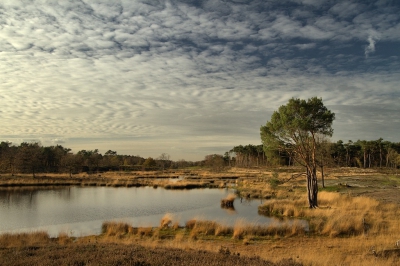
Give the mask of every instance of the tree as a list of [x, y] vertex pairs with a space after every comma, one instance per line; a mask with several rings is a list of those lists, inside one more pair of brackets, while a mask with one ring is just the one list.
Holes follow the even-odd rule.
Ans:
[[12, 176], [14, 176], [15, 164], [15, 160], [17, 152], [17, 147], [12, 145], [12, 143], [7, 141], [6, 142], [2, 141], [0, 144], [0, 171], [3, 172], [10, 172]]
[[332, 125], [335, 115], [324, 106], [321, 98], [314, 97], [306, 100], [292, 98], [286, 105], [282, 105], [279, 110], [274, 112], [270, 121], [260, 128], [261, 139], [265, 150], [275, 149], [285, 151], [299, 164], [305, 167], [307, 180], [307, 189], [309, 208], [315, 208], [318, 206], [317, 199], [318, 192], [317, 173], [317, 136], [332, 136], [333, 132]]
[[102, 155], [99, 153], [98, 149], [94, 149], [96, 150], [84, 150], [78, 151], [77, 155], [80, 156], [82, 156], [84, 160], [84, 166], [88, 167], [87, 168], [87, 171], [90, 175], [93, 171], [93, 167], [94, 169], [95, 167], [98, 172], [100, 160], [102, 159]]
[[204, 161], [205, 166], [210, 167], [212, 170], [217, 171], [221, 171], [224, 166], [225, 162], [223, 156], [218, 154], [209, 154], [211, 155], [206, 155]]
[[72, 174], [81, 170], [83, 162], [83, 157], [80, 155], [75, 155], [71, 153], [67, 153], [63, 158], [62, 160], [62, 164], [65, 170], [68, 171], [70, 177], [72, 178]]
[[23, 142], [19, 147], [16, 155], [16, 159], [17, 165], [20, 171], [24, 173], [32, 173], [33, 178], [36, 178], [36, 173], [43, 169], [43, 163], [42, 165], [43, 159], [43, 150], [41, 144], [37, 142], [29, 143]]
[[317, 141], [316, 158], [317, 164], [320, 168], [321, 173], [322, 187], [325, 188], [324, 171], [324, 167], [330, 164], [332, 160], [331, 154], [332, 148], [332, 144], [329, 140], [322, 136], [318, 135], [316, 139]]
[[160, 164], [162, 171], [164, 171], [166, 164], [166, 163], [170, 162], [170, 155], [166, 153], [163, 153], [157, 158]]
[[144, 161], [143, 166], [144, 169], [149, 168], [154, 168], [156, 165], [156, 161], [151, 157], [149, 157]]

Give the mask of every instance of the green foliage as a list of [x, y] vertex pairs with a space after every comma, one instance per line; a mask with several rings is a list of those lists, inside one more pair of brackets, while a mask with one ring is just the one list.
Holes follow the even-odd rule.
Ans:
[[[279, 110], [274, 112], [270, 121], [260, 128], [261, 137], [265, 150], [278, 150], [304, 153], [309, 152], [309, 148], [307, 151], [307, 146], [299, 147], [299, 145], [309, 142], [311, 137], [314, 137], [318, 134], [332, 136], [333, 130], [331, 126], [334, 119], [335, 115], [322, 104], [322, 99], [316, 97], [306, 100], [294, 99], [295, 98], [290, 99], [287, 105], [282, 105]], [[295, 150], [295, 146], [300, 149]]]

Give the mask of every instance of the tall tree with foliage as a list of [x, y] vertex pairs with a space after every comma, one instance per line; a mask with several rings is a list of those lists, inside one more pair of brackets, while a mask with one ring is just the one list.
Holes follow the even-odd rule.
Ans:
[[318, 206], [317, 199], [318, 192], [317, 173], [317, 136], [332, 136], [333, 132], [332, 123], [336, 115], [324, 106], [321, 98], [314, 97], [307, 100], [308, 101], [294, 98], [290, 99], [286, 105], [282, 105], [278, 110], [273, 113], [270, 121], [260, 128], [261, 138], [265, 150], [274, 149], [282, 150], [288, 152], [295, 161], [306, 168], [307, 185], [308, 199], [310, 208], [314, 208]]

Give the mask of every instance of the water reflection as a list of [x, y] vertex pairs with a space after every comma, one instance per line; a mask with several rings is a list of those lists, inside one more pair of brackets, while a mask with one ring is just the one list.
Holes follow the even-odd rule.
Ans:
[[55, 236], [60, 232], [66, 232], [71, 235], [78, 236], [100, 233], [101, 225], [105, 220], [115, 220], [128, 222], [134, 226], [158, 226], [162, 217], [166, 213], [172, 213], [177, 221], [182, 225], [190, 219], [203, 219], [214, 220], [229, 225], [233, 225], [237, 219], [243, 219], [249, 222], [266, 224], [272, 222], [271, 218], [258, 215], [258, 207], [261, 201], [254, 201], [235, 199], [234, 208], [220, 208], [220, 201], [233, 191], [224, 189], [166, 190], [162, 188], [142, 187], [132, 188], [94, 187], [71, 187], [52, 189], [0, 189], [0, 232], [21, 231], [29, 231], [42, 229], [48, 231], [50, 235]]
[[39, 189], [35, 187], [26, 187], [22, 188], [0, 188], [0, 203], [4, 204], [10, 207], [13, 206], [23, 206], [26, 208], [34, 208], [37, 204], [38, 194], [46, 191], [62, 197], [67, 201], [70, 197], [70, 188], [62, 188], [58, 187], [43, 189]]

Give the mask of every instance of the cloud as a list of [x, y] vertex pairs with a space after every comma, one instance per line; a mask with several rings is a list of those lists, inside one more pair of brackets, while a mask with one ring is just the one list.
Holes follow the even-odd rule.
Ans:
[[368, 58], [370, 54], [375, 52], [375, 46], [376, 40], [370, 35], [368, 38], [368, 44], [369, 42], [368, 46], [365, 47], [365, 57]]
[[295, 44], [294, 46], [301, 50], [310, 49], [311, 49], [316, 47], [316, 43], [308, 43], [304, 44]]
[[[10, 1], [0, 4], [0, 11], [4, 13], [0, 26], [0, 72], [2, 79], [0, 94], [2, 125], [1, 139], [9, 139], [15, 142], [21, 139], [41, 139], [43, 144], [55, 145], [53, 140], [66, 141], [62, 144], [75, 150], [84, 149], [117, 150], [119, 154], [139, 154], [143, 156], [158, 156], [162, 151], [171, 154], [174, 158], [201, 159], [208, 150], [215, 154], [215, 147], [226, 147], [240, 144], [259, 143], [259, 126], [265, 123], [273, 111], [292, 97], [305, 97], [319, 96], [337, 112], [349, 110], [344, 117], [337, 116], [336, 136], [345, 135], [349, 125], [345, 122], [352, 110], [356, 116], [362, 114], [365, 106], [380, 106], [375, 113], [368, 113], [374, 126], [371, 135], [377, 133], [384, 123], [379, 114], [389, 114], [399, 101], [398, 89], [400, 62], [396, 48], [400, 41], [398, 9], [363, 5], [363, 1], [340, 1], [336, 3], [316, 1], [175, 1], [162, 2], [135, 1], [88, 1], [35, 2]], [[386, 132], [394, 132], [400, 126], [394, 119]], [[363, 55], [358, 52], [368, 36], [368, 44]], [[386, 45], [385, 54], [374, 46], [379, 39], [379, 45]], [[363, 58], [373, 53], [368, 60], [367, 66]]]
[[63, 144], [67, 142], [63, 139], [54, 138], [56, 139], [51, 139], [50, 141], [55, 144]]

